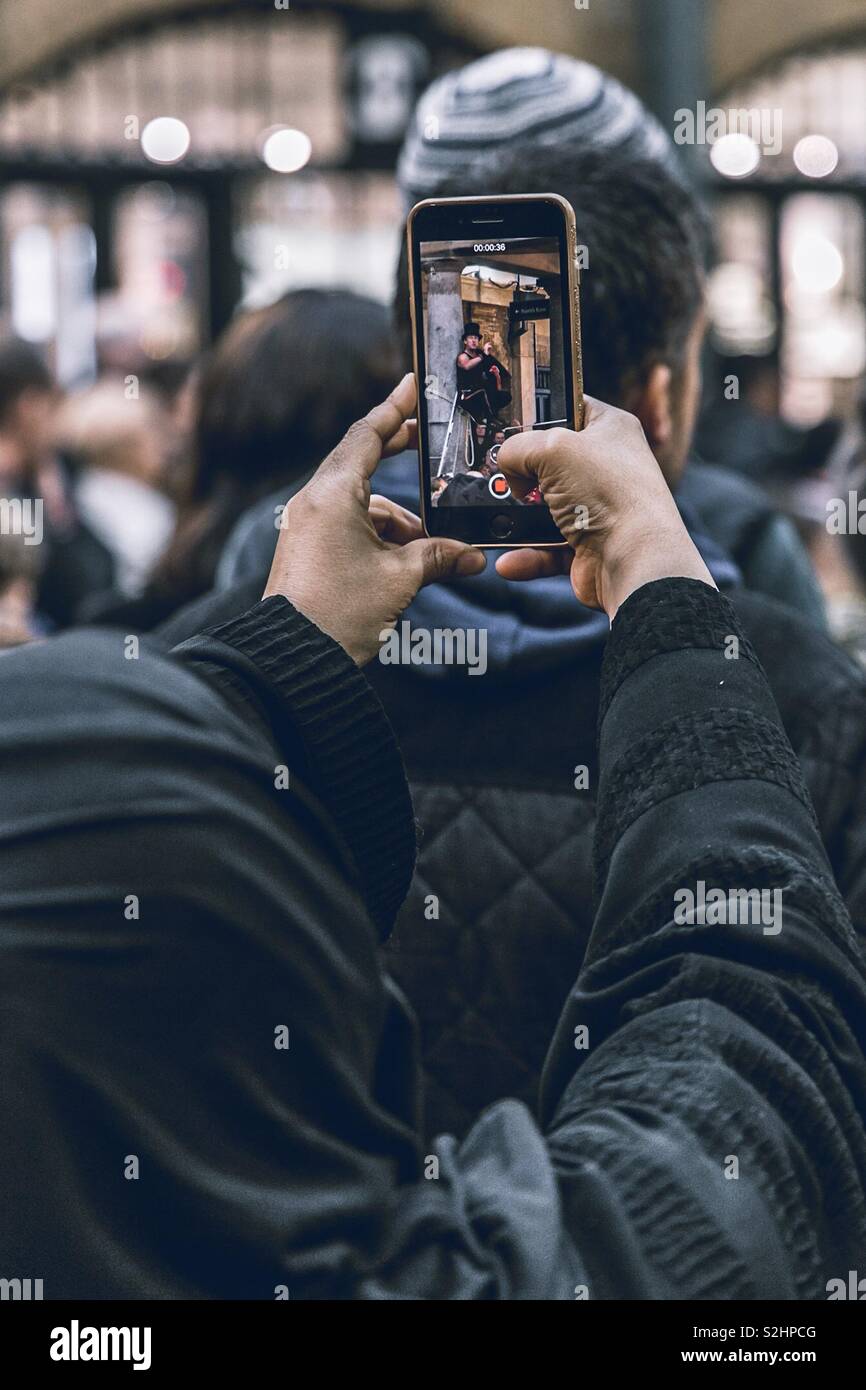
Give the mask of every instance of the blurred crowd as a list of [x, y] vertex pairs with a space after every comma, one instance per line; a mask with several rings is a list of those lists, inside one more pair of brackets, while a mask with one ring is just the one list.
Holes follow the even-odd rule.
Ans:
[[[342, 289], [291, 291], [268, 308], [241, 313], [202, 359], [126, 369], [112, 350], [96, 383], [80, 391], [62, 392], [38, 349], [8, 336], [0, 339], [0, 496], [40, 504], [42, 535], [38, 545], [9, 520], [0, 531], [0, 641], [7, 647], [83, 623], [118, 623], [146, 632], [213, 587], [231, 533], [256, 502], [297, 488], [340, 437], [349, 423], [367, 411], [411, 363], [402, 270], [393, 315], [375, 301]], [[851, 419], [828, 419], [812, 430], [797, 429], [779, 415], [779, 368], [771, 358], [723, 358], [702, 347], [703, 327], [695, 351], [704, 353], [703, 394], [694, 439], [678, 498], [701, 513], [704, 526], [739, 566], [747, 585], [807, 611], [861, 662], [866, 663], [866, 539], [855, 526], [841, 532], [829, 522], [833, 499], [863, 498], [866, 487], [866, 405]], [[585, 352], [589, 390], [635, 407], [623, 388], [625, 376], [643, 368], [641, 352], [662, 350], [664, 332], [682, 330], [673, 286], [658, 343], [643, 345], [631, 322], [644, 308], [637, 292], [596, 321], [592, 296], [614, 277], [598, 252], [584, 292]], [[591, 212], [578, 206], [581, 227], [595, 219], [602, 233], [628, 238], [631, 222], [617, 223], [619, 202], [590, 150], [582, 156], [600, 199]], [[574, 198], [574, 175], [564, 155], [550, 166], [550, 185]], [[594, 339], [594, 327], [618, 330], [628, 359], [611, 369], [609, 343]], [[513, 191], [514, 179], [489, 171], [484, 185], [490, 192]], [[617, 174], [633, 175], [636, 187], [654, 166], [637, 162]], [[652, 400], [643, 421], [653, 444]], [[675, 367], [674, 403], [685, 388]], [[698, 288], [692, 286], [685, 309], [692, 315]], [[264, 528], [265, 550], [274, 537]]]
[[[146, 631], [212, 587], [224, 547], [236, 524], [256, 501], [304, 480], [352, 422], [385, 395], [404, 368], [388, 313], [380, 304], [348, 291], [312, 289], [288, 293], [269, 308], [241, 314], [203, 359], [142, 376], [114, 371], [81, 392], [62, 392], [37, 349], [10, 336], [0, 340], [0, 491], [5, 499], [41, 501], [44, 535], [37, 545], [8, 524], [0, 534], [0, 639], [6, 647], [79, 624], [117, 622]], [[731, 506], [741, 505], [744, 484], [795, 526], [811, 563], [831, 633], [866, 665], [866, 535], [833, 526], [832, 499], [843, 499], [852, 516], [866, 495], [866, 397], [860, 414], [801, 431], [778, 414], [778, 371], [767, 359], [715, 358], [704, 384], [704, 404], [696, 433], [696, 458], [730, 473]], [[724, 382], [738, 381], [739, 398], [726, 397]], [[796, 590], [786, 594], [783, 582], [777, 597], [799, 603]], [[334, 370], [334, 342], [339, 342], [339, 371]], [[592, 341], [584, 347], [591, 363]]]
[[[212, 586], [220, 554], [235, 522], [260, 496], [309, 474], [353, 420], [389, 391], [399, 368], [385, 309], [351, 292], [309, 290], [290, 293], [268, 309], [241, 315], [201, 361], [157, 366], [149, 375], [124, 370], [115, 363], [84, 391], [62, 392], [40, 352], [10, 336], [0, 340], [0, 491], [5, 498], [40, 503], [42, 536], [27, 538], [11, 519], [0, 537], [0, 619], [4, 647], [83, 623], [122, 623], [143, 632]], [[340, 342], [341, 370], [334, 371], [334, 344]]]

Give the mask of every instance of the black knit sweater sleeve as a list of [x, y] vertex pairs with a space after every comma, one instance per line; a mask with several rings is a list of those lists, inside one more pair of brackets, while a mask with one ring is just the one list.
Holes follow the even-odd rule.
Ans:
[[866, 992], [861, 954], [830, 873], [798, 767], [760, 667], [727, 600], [696, 580], [667, 580], [645, 586], [629, 599], [615, 620], [605, 661], [601, 704], [599, 817], [596, 844], [597, 917], [584, 967], [563, 1015], [544, 1075], [542, 1105], [571, 1233], [585, 1260], [590, 1297], [827, 1298], [830, 1281], [859, 1266], [866, 1246], [866, 1142], [861, 1117], [866, 1111]]
[[248, 611], [175, 646], [173, 655], [193, 667], [245, 721], [251, 722], [272, 738], [277, 754], [288, 770], [319, 798], [341, 834], [355, 866], [366, 905], [381, 934], [387, 934], [408, 889], [417, 850], [411, 800], [399, 749], [391, 726], [372, 687], [342, 648], [282, 597], [275, 596], [257, 603]]

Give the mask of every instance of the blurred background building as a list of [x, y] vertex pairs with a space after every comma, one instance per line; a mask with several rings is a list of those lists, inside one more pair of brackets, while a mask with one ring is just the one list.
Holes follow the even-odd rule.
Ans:
[[295, 285], [344, 285], [387, 301], [391, 292], [401, 211], [391, 172], [414, 100], [432, 76], [503, 44], [538, 43], [593, 60], [635, 88], [674, 134], [677, 109], [708, 105], [782, 112], [779, 147], [770, 153], [751, 137], [686, 147], [683, 153], [715, 202], [717, 249], [710, 294], [714, 346], [729, 357], [752, 356], [767, 366], [774, 395], [790, 422], [806, 426], [854, 408], [866, 366], [866, 6], [859, 0], [547, 0], [499, 0], [494, 6], [464, 0], [67, 0], [0, 0], [0, 326], [45, 349], [63, 385], [85, 385], [99, 370], [187, 362], [223, 328], [238, 304], [261, 306]]

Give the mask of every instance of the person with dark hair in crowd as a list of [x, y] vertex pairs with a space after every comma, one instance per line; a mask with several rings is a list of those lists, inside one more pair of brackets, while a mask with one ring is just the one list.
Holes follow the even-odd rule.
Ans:
[[[408, 134], [401, 170], [406, 202], [438, 195], [554, 191], [571, 200], [589, 263], [582, 276], [584, 366], [588, 388], [637, 414], [716, 583], [728, 593], [765, 669], [809, 786], [832, 865], [859, 931], [866, 932], [866, 684], [843, 653], [818, 629], [816, 587], [799, 541], [749, 485], [722, 471], [685, 467], [697, 403], [703, 318], [702, 216], [675, 168], [672, 143], [637, 98], [592, 66], [539, 50], [508, 50], [437, 81], [422, 100]], [[422, 834], [418, 873], [401, 912], [388, 964], [420, 1018], [427, 1131], [465, 1132], [475, 1113], [503, 1095], [534, 1099], [551, 1028], [584, 954], [591, 926], [591, 843], [597, 815], [598, 771], [594, 737], [608, 624], [598, 612], [576, 606], [565, 578], [552, 576], [524, 589], [490, 572], [423, 590], [404, 616], [415, 629], [484, 632], [487, 656], [484, 693], [460, 666], [372, 664], [368, 674], [395, 725], [406, 759]], [[220, 565], [221, 591], [177, 617], [162, 634], [172, 642], [247, 606], [261, 589], [270, 564], [272, 498], [240, 521]], [[417, 507], [417, 459], [414, 453], [384, 463], [378, 486], [403, 506]], [[763, 579], [788, 605], [740, 587], [729, 546], [752, 582]], [[396, 300], [403, 328], [409, 317], [404, 261]], [[444, 138], [426, 138], [434, 115]], [[734, 666], [740, 640], [729, 646]]]
[[170, 498], [172, 449], [175, 434], [167, 409], [155, 391], [139, 382], [131, 395], [122, 377], [105, 376], [93, 386], [69, 396], [58, 414], [57, 437], [73, 469], [71, 488], [76, 511], [113, 557], [115, 589], [131, 598], [138, 596], [174, 530], [175, 512]]
[[41, 635], [36, 605], [43, 558], [40, 545], [30, 545], [28, 537], [21, 533], [0, 531], [0, 651], [28, 642]]
[[[190, 466], [180, 489], [179, 514], [175, 532], [153, 573], [141, 599], [132, 603], [109, 601], [85, 612], [87, 620], [130, 625], [145, 631], [212, 586], [222, 549], [239, 516], [259, 497], [300, 485], [353, 421], [379, 399], [398, 369], [393, 332], [386, 308], [350, 291], [311, 288], [289, 292], [270, 307], [240, 315], [229, 327], [206, 360], [197, 382]], [[269, 524], [272, 532], [279, 518], [272, 509]]]
[[[509, 1099], [477, 1118], [465, 1143], [420, 1133], [412, 1017], [377, 956], [412, 875], [416, 829], [398, 748], [380, 704], [360, 671], [421, 585], [483, 568], [483, 556], [454, 541], [423, 539], [417, 517], [370, 492], [382, 448], [405, 448], [416, 394], [410, 377], [343, 440], [289, 507], [262, 602], [170, 653], [147, 641], [132, 661], [121, 633], [79, 631], [0, 658], [4, 811], [0, 829], [0, 1001], [5, 1030], [0, 1066], [0, 1243], [8, 1269], [39, 1270], [45, 1299], [824, 1299], [866, 1249], [866, 967], [824, 853], [798, 764], [747, 636], [687, 533], [637, 419], [589, 401], [586, 430], [523, 434], [503, 446], [503, 467], [555, 499], [572, 601], [601, 606], [613, 625], [602, 672], [595, 917], [589, 949], [550, 1048], [538, 1115]], [[501, 573], [524, 580], [552, 573], [553, 553], [521, 551], [499, 559]], [[712, 916], [694, 901], [703, 889], [732, 905], [750, 888], [771, 909]], [[599, 518], [589, 547], [572, 526], [578, 501]], [[540, 950], [533, 912], [518, 927], [528, 953]], [[581, 847], [565, 837], [561, 851], [582, 883]], [[732, 634], [742, 643], [739, 662], [725, 658]]]
[[[701, 354], [705, 333], [705, 263], [710, 234], [703, 209], [679, 168], [674, 143], [635, 95], [592, 65], [541, 49], [511, 49], [492, 54], [435, 82], [420, 101], [407, 135], [398, 172], [406, 206], [427, 197], [554, 192], [566, 197], [576, 209], [579, 241], [588, 251], [580, 292], [587, 389], [633, 410], [641, 420], [665, 474], [704, 553], [730, 556], [746, 586], [788, 604], [826, 630], [820, 590], [793, 525], [773, 507], [762, 489], [711, 464], [688, 464], [699, 399]], [[270, 539], [265, 532], [242, 554], [242, 530], [231, 539], [232, 579], [261, 573]], [[411, 361], [407, 261], [404, 247], [399, 264], [396, 301], [405, 364]], [[403, 496], [416, 475], [407, 469], [395, 485]]]
[[89, 594], [107, 588], [114, 579], [114, 564], [109, 551], [82, 521], [76, 509], [68, 468], [57, 452], [54, 431], [61, 396], [41, 355], [27, 343], [14, 338], [0, 339], [0, 495], [7, 501], [14, 499], [38, 508], [39, 544], [43, 552], [35, 604], [41, 619], [50, 627], [63, 628], [72, 622], [79, 606]]
[[56, 391], [52, 375], [40, 354], [24, 341], [8, 337], [0, 341], [0, 481], [6, 490], [29, 476], [50, 454], [52, 409], [56, 403]]
[[786, 471], [778, 471], [767, 481], [784, 500], [785, 508], [798, 524], [823, 591], [830, 629], [834, 638], [861, 667], [866, 667], [866, 460], [866, 413], [863, 400], [849, 418], [827, 418], [801, 434], [802, 440], [798, 453], [787, 461]]

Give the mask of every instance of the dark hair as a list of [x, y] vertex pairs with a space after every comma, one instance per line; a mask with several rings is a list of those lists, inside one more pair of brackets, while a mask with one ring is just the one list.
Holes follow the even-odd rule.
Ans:
[[183, 602], [210, 588], [221, 550], [236, 520], [251, 503], [314, 469], [349, 427], [393, 388], [398, 373], [392, 326], [386, 307], [359, 295], [343, 290], [308, 289], [289, 292], [269, 308], [242, 315], [231, 324], [205, 361], [197, 387], [197, 407], [192, 465], [182, 497], [176, 533], [149, 586], [151, 591]]
[[26, 390], [52, 391], [54, 386], [52, 375], [40, 354], [26, 342], [13, 338], [0, 339], [0, 426], [4, 422], [10, 410]]
[[[686, 343], [701, 305], [708, 242], [707, 223], [695, 194], [660, 160], [631, 150], [535, 144], [530, 137], [505, 150], [498, 145], [483, 183], [479, 181], [477, 161], [473, 166], [473, 187], [465, 187], [460, 172], [437, 189], [437, 196], [455, 196], [555, 192], [568, 199], [576, 212], [578, 244], [587, 248], [586, 267], [581, 270], [581, 303], [585, 385], [589, 393], [621, 405], [630, 387], [640, 382], [656, 361], [668, 364], [675, 370], [682, 364]], [[398, 273], [396, 316], [402, 324], [408, 301], [408, 277], [404, 250]]]

